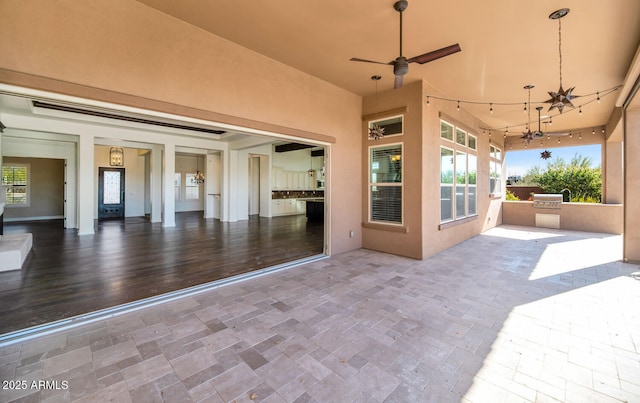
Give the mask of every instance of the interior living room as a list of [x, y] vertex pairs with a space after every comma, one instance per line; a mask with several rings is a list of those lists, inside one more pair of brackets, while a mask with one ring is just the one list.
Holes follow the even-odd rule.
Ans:
[[[636, 149], [640, 149], [640, 3], [623, 0], [483, 4], [466, 1], [458, 5], [403, 1], [260, 5], [244, 0], [231, 3], [157, 0], [50, 3], [0, 0], [0, 144], [3, 172], [0, 290], [0, 401], [22, 400], [343, 401], [553, 401], [590, 400], [631, 401], [640, 398], [640, 320], [630, 307], [640, 301], [640, 240]], [[506, 165], [511, 151], [571, 146], [597, 143], [602, 149], [602, 201], [594, 204], [505, 200]]]

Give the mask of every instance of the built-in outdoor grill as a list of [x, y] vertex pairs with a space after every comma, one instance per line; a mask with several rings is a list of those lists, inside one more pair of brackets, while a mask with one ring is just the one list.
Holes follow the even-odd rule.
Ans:
[[550, 209], [560, 209], [563, 201], [563, 194], [533, 194], [533, 208]]

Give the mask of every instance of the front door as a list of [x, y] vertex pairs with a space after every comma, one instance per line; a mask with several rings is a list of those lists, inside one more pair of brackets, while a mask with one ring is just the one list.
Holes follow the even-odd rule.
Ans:
[[125, 208], [124, 202], [125, 190], [125, 168], [113, 168], [99, 167], [99, 174], [98, 215], [98, 219], [124, 218]]

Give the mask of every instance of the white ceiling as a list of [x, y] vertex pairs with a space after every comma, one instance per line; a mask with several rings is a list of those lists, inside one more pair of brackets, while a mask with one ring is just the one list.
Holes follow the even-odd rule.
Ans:
[[[412, 63], [404, 83], [425, 79], [450, 99], [485, 103], [480, 105], [461, 104], [490, 127], [501, 128], [525, 123], [528, 116], [522, 112], [528, 95], [524, 85], [533, 84], [532, 103], [549, 99], [548, 91], [557, 91], [559, 87], [559, 49], [558, 21], [547, 18], [554, 11], [563, 7], [572, 10], [562, 21], [563, 88], [575, 87], [574, 94], [581, 95], [600, 93], [622, 84], [640, 43], [640, 0], [535, 0], [469, 0], [427, 1], [411, 0], [403, 16], [404, 31], [403, 54], [408, 58], [456, 43], [460, 44], [462, 52], [422, 65]], [[399, 16], [393, 7], [394, 0], [311, 0], [299, 1], [247, 0], [222, 1], [182, 0], [138, 0], [143, 3], [186, 22], [357, 94], [365, 96], [375, 93], [375, 84], [369, 77], [381, 74], [378, 91], [392, 90], [394, 80], [392, 66], [355, 62], [348, 60], [353, 57], [389, 62], [399, 55]], [[595, 101], [596, 95], [575, 99], [576, 109], [553, 118], [553, 130], [571, 130], [606, 125], [620, 90]], [[510, 135], [518, 135], [522, 128], [511, 129]], [[584, 105], [582, 117], [578, 113], [578, 105]], [[501, 106], [501, 102], [519, 104], [515, 106]], [[494, 103], [494, 113], [489, 113], [490, 102]], [[535, 108], [531, 120], [538, 122]]]

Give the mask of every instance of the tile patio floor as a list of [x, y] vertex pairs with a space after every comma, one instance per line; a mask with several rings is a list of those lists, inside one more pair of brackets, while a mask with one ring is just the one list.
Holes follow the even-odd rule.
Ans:
[[[621, 236], [504, 226], [491, 230], [435, 256], [421, 261], [364, 250], [358, 250], [151, 307], [23, 342], [0, 347], [0, 402], [17, 401], [218, 402], [555, 402], [640, 402], [640, 266], [621, 263]], [[6, 390], [24, 384], [25, 390]]]

